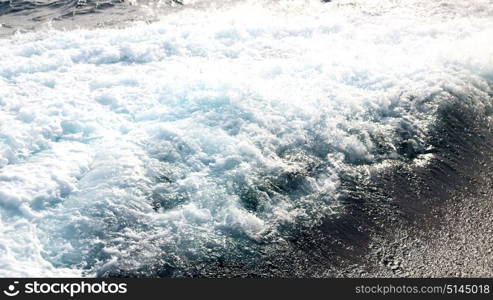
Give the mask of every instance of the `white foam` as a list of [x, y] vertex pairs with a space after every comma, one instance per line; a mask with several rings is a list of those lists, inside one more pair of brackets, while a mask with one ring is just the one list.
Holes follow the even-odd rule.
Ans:
[[[324, 5], [316, 1], [250, 2], [216, 10], [186, 10], [166, 17], [154, 24], [138, 24], [124, 30], [109, 29], [41, 32], [13, 36], [0, 42], [0, 276], [88, 276], [119, 269], [132, 269], [169, 259], [174, 265], [185, 266], [219, 248], [232, 253], [252, 241], [283, 238], [276, 232], [281, 224], [314, 224], [337, 205], [338, 172], [352, 163], [365, 164], [400, 159], [396, 143], [404, 139], [396, 133], [407, 130], [410, 144], [423, 148], [436, 109], [446, 97], [424, 98], [450, 89], [480, 95], [488, 90], [487, 80], [493, 77], [493, 23], [491, 1], [401, 1], [339, 1]], [[379, 153], [378, 144], [388, 150]], [[258, 203], [242, 203], [257, 199]]]

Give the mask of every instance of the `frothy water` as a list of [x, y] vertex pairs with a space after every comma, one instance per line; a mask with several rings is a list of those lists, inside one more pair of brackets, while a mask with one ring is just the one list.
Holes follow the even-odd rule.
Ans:
[[0, 276], [96, 276], [118, 271], [142, 270], [156, 264], [170, 266], [169, 276], [178, 276], [189, 267], [226, 253], [238, 259], [256, 256], [263, 243], [283, 243], [296, 228], [316, 225], [323, 216], [336, 214], [342, 209], [337, 200], [341, 173], [425, 157], [432, 152], [427, 142], [438, 109], [452, 93], [471, 95], [471, 106], [491, 111], [491, 104], [477, 100], [491, 92], [489, 83], [493, 75], [493, 1], [337, 1], [326, 5], [317, 1], [290, 1], [270, 3], [252, 1], [218, 9], [183, 9], [152, 24], [136, 24], [124, 29], [110, 29], [59, 31], [49, 30], [16, 35], [0, 40]]

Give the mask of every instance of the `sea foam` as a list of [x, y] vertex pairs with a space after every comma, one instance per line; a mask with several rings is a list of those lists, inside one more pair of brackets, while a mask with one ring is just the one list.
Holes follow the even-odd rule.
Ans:
[[[164, 17], [154, 24], [136, 24], [124, 29], [45, 31], [21, 34], [0, 40], [0, 276], [93, 276], [121, 270], [130, 272], [164, 262], [179, 270], [227, 252], [240, 257], [262, 243], [281, 243], [295, 226], [313, 226], [324, 216], [337, 213], [340, 206], [337, 200], [341, 172], [355, 167], [409, 160], [426, 152], [428, 135], [437, 111], [451, 93], [475, 94], [477, 100], [490, 91], [489, 82], [493, 77], [493, 1], [358, 1], [321, 3], [317, 1], [245, 2], [215, 10], [187, 9]], [[472, 100], [471, 105], [491, 110], [490, 103]]]

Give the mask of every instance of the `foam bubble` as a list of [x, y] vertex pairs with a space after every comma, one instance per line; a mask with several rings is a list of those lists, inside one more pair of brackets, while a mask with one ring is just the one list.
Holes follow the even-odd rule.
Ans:
[[[481, 96], [488, 92], [493, 53], [493, 21], [488, 1], [409, 1], [340, 1], [326, 5], [315, 1], [292, 1], [267, 4], [255, 1], [215, 10], [184, 10], [153, 24], [137, 24], [124, 30], [110, 29], [38, 32], [0, 40], [0, 262], [0, 276], [89, 276], [116, 271], [132, 271], [165, 262], [178, 269], [188, 267], [220, 253], [242, 256], [260, 243], [282, 239], [287, 229], [316, 224], [322, 216], [336, 212], [340, 170], [406, 159], [424, 152], [429, 129], [450, 90]], [[478, 101], [470, 104], [486, 109], [489, 104]]]

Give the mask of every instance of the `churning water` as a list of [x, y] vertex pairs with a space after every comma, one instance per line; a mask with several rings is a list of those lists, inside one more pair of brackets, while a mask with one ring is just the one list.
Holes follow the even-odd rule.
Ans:
[[[0, 41], [0, 276], [101, 276], [120, 272], [143, 275], [154, 266], [166, 267], [165, 276], [187, 276], [187, 271], [217, 259], [249, 260], [264, 255], [263, 245], [283, 245], [298, 228], [316, 226], [324, 216], [337, 215], [344, 207], [338, 200], [342, 172], [361, 172], [361, 176], [397, 162], [423, 164], [434, 155], [429, 139], [439, 109], [453, 95], [466, 95], [465, 105], [490, 114], [493, 72], [493, 1], [358, 0], [323, 3], [316, 1], [238, 1], [225, 5], [203, 5], [203, 1], [155, 4], [60, 1], [0, 1], [0, 22], [4, 28], [22, 31], [14, 34], [9, 30]], [[153, 12], [153, 22], [126, 23], [122, 28], [87, 23], [87, 15], [109, 20], [116, 15], [123, 16], [129, 10], [127, 21]], [[67, 18], [76, 23], [80, 14], [82, 29], [60, 30]], [[166, 15], [155, 12], [168, 7]]]

